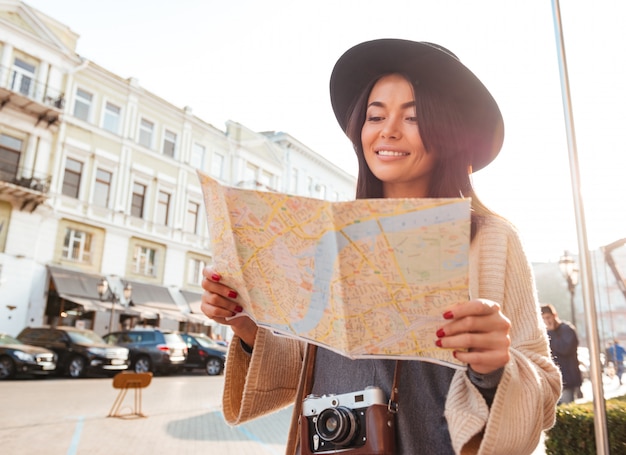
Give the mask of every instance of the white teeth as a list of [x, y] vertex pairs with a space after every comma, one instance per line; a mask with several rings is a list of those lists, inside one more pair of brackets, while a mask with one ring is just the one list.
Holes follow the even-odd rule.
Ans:
[[400, 152], [385, 150], [381, 150], [377, 151], [377, 154], [383, 156], [405, 156], [409, 154], [404, 152]]

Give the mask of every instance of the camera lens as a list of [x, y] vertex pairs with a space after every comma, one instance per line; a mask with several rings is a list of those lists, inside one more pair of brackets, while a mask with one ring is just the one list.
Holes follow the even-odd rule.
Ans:
[[344, 445], [351, 442], [357, 430], [357, 421], [353, 413], [350, 409], [343, 407], [329, 408], [322, 411], [317, 417], [316, 428], [317, 432], [321, 438], [329, 442], [339, 445]]

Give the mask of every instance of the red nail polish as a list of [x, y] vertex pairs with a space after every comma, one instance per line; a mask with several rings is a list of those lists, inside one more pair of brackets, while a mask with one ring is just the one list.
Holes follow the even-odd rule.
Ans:
[[215, 273], [214, 272], [211, 276], [211, 278], [212, 280], [217, 282], [220, 281], [221, 277], [219, 274]]
[[445, 337], [445, 333], [443, 329], [442, 330], [441, 328], [437, 330], [436, 335], [439, 338]]
[[443, 315], [444, 319], [453, 319], [454, 317], [452, 311], [446, 311]]
[[233, 290], [229, 290], [228, 295], [229, 298], [236, 298], [238, 296], [237, 292]]
[[438, 347], [442, 347], [442, 341], [439, 339], [435, 341], [436, 346]]
[[457, 357], [457, 351], [453, 351], [452, 353], [454, 358], [456, 359]]
[[241, 313], [243, 310], [244, 309], [240, 306], [236, 306], [234, 310], [236, 314], [237, 313]]

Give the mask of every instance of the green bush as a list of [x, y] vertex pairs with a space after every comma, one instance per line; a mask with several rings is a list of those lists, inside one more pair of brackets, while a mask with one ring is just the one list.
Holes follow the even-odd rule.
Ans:
[[[546, 433], [545, 447], [547, 455], [596, 455], [593, 402], [581, 404], [573, 403], [559, 406], [557, 409], [555, 426]], [[609, 443], [610, 455], [626, 455], [626, 396], [621, 396], [606, 401], [606, 417]]]

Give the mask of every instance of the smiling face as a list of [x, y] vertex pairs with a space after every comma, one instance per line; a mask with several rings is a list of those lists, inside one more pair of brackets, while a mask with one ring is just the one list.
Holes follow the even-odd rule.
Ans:
[[412, 86], [403, 76], [396, 74], [381, 77], [374, 86], [368, 98], [366, 116], [361, 132], [361, 141], [365, 160], [372, 173], [382, 181], [384, 197], [402, 198], [407, 197], [427, 197], [431, 175], [435, 162], [434, 153], [426, 151], [419, 133], [415, 109], [415, 100]]

